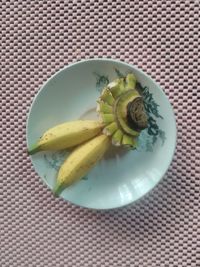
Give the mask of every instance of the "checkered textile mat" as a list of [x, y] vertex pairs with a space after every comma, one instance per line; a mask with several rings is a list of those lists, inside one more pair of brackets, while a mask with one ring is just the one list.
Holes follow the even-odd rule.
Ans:
[[[43, 0], [0, 0], [0, 57], [1, 71], [0, 88], [1, 92], [0, 105], [1, 112], [0, 187], [0, 267], [137, 267], [200, 267], [200, 41], [200, 0], [194, 0], [78, 0]], [[136, 204], [123, 209], [106, 212], [97, 212], [76, 207], [60, 199], [56, 200], [35, 172], [26, 151], [25, 129], [27, 113], [34, 96], [42, 85], [51, 75], [64, 66], [81, 59], [93, 57], [109, 57], [122, 60], [136, 65], [152, 76], [164, 89], [175, 110], [178, 132], [177, 148], [173, 162], [161, 183], [147, 196]]]

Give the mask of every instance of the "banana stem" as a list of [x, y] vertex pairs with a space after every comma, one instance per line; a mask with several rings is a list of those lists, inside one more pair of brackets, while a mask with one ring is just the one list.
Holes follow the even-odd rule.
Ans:
[[40, 149], [38, 145], [36, 144], [32, 145], [28, 150], [28, 155], [32, 155], [40, 151]]
[[53, 192], [54, 196], [58, 197], [64, 189], [64, 187], [62, 185], [58, 184], [56, 184], [53, 190]]

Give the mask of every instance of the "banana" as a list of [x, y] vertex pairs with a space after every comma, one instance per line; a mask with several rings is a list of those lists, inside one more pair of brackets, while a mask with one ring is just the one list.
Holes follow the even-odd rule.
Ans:
[[97, 103], [97, 112], [101, 112], [106, 114], [110, 114], [113, 113], [113, 107], [108, 104], [107, 103], [102, 101], [103, 100], [99, 100]]
[[124, 78], [119, 78], [121, 79], [117, 79], [112, 82], [107, 85], [109, 86], [107, 86], [112, 94], [112, 95], [114, 98], [115, 100], [125, 89], [125, 85]]
[[103, 129], [103, 133], [107, 135], [107, 136], [111, 136], [112, 135], [118, 130], [118, 126], [116, 122], [113, 122], [109, 124]]
[[136, 147], [136, 138], [140, 133], [144, 129], [148, 126], [148, 117], [146, 113], [145, 108], [143, 97], [139, 92], [136, 87], [137, 81], [135, 75], [132, 73], [128, 73], [125, 77], [116, 79], [106, 85], [97, 101], [97, 111], [99, 115], [100, 119], [104, 124], [103, 133], [111, 137], [113, 145], [118, 146], [124, 146], [132, 149]]
[[75, 182], [79, 180], [98, 162], [109, 147], [111, 143], [109, 137], [105, 136], [107, 135], [102, 134], [83, 144], [78, 146], [67, 158], [62, 165], [59, 170], [55, 187], [53, 191], [54, 191], [55, 195], [59, 195], [63, 190], [65, 188], [71, 185]]
[[123, 143], [121, 142], [123, 137], [123, 133], [119, 128], [113, 135], [112, 140], [112, 144], [116, 146], [119, 146]]
[[111, 123], [115, 121], [115, 118], [113, 114], [106, 114], [102, 113], [101, 115], [100, 113], [100, 119], [102, 122], [102, 123], [106, 124], [106, 125]]
[[38, 141], [35, 145], [31, 146], [27, 153], [30, 154], [30, 155], [40, 151], [49, 150], [53, 150], [53, 151], [57, 150], [64, 149], [78, 145], [94, 137], [100, 133], [102, 129], [103, 125], [103, 124], [97, 121], [83, 120], [76, 120], [78, 121], [73, 121], [64, 123], [56, 126], [46, 131]]
[[115, 100], [110, 91], [108, 88], [104, 88], [106, 89], [103, 89], [100, 99], [105, 102], [109, 105], [113, 106], [112, 105], [114, 104]]
[[132, 136], [124, 134], [122, 138], [122, 143], [125, 147], [134, 149], [135, 148], [137, 147], [137, 140]]

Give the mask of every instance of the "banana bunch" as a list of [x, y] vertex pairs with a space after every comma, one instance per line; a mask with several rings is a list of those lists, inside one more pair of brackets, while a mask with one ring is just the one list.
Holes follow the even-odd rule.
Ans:
[[103, 89], [102, 93], [97, 102], [97, 111], [100, 117], [100, 121], [82, 120], [67, 122], [56, 126], [46, 131], [38, 141], [38, 142], [29, 148], [28, 153], [31, 155], [38, 152], [51, 150], [52, 151], [73, 148], [71, 154], [69, 155], [61, 166], [57, 176], [56, 184], [53, 191], [58, 196], [64, 189], [82, 178], [102, 157], [111, 144], [118, 146], [125, 146], [129, 148], [136, 148], [136, 139], [140, 132], [142, 130], [147, 127], [147, 116], [144, 109], [143, 100], [136, 88], [136, 77], [132, 74], [128, 74], [126, 77], [117, 79], [110, 83]]
[[117, 79], [112, 82], [105, 88], [104, 88], [100, 97], [97, 102], [97, 112], [99, 113], [101, 120], [105, 125], [105, 126], [102, 132], [108, 136], [111, 136], [112, 144], [119, 146], [125, 146], [131, 148], [136, 148], [136, 141], [140, 131], [147, 127], [147, 116], [144, 107], [142, 98], [139, 93], [136, 89], [136, 79], [133, 74], [129, 74], [123, 78]]
[[54, 151], [64, 149], [73, 148], [71, 153], [64, 162], [60, 168], [57, 178], [56, 184], [54, 190], [55, 195], [59, 195], [62, 191], [64, 189], [83, 177], [97, 162], [103, 155], [108, 148], [110, 144], [109, 138], [105, 135], [101, 134], [103, 125], [101, 122], [97, 121], [82, 120], [73, 121], [64, 123], [56, 126], [46, 131], [38, 141], [36, 144], [31, 147], [28, 151], [29, 155], [31, 155], [41, 151]]

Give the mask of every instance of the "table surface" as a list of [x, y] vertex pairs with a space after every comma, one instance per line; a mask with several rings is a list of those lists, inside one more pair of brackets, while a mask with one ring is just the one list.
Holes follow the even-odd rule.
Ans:
[[[1, 122], [0, 215], [0, 267], [44, 266], [65, 267], [93, 266], [114, 267], [125, 266], [145, 267], [200, 266], [200, 52], [199, 48], [200, 28], [200, 0], [163, 1], [149, 0], [134, 1], [106, 0], [43, 1], [1, 0], [0, 14], [1, 54], [0, 58], [1, 70]], [[51, 75], [64, 66], [81, 59], [93, 57], [109, 57], [122, 60], [136, 65], [152, 76], [163, 88], [174, 108], [177, 122], [178, 136], [176, 152], [173, 162], [161, 183], [147, 196], [136, 204], [127, 208], [106, 212], [98, 212], [76, 207], [60, 199], [56, 200], [34, 171], [30, 159], [26, 153], [26, 125], [27, 113], [34, 96], [42, 85]]]

